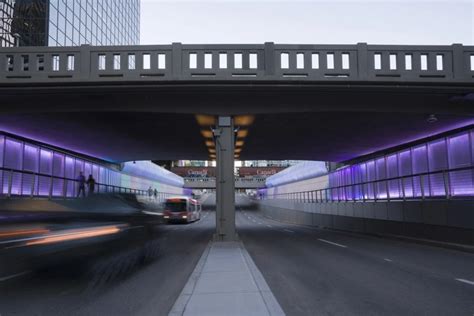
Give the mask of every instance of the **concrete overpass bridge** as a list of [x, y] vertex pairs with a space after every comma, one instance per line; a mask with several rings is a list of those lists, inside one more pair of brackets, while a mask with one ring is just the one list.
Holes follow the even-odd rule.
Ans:
[[474, 47], [460, 45], [440, 46], [340, 45], [284, 45], [269, 43], [258, 45], [186, 45], [175, 43], [171, 45], [154, 46], [11, 48], [0, 49], [0, 125], [3, 130], [114, 162], [148, 159], [219, 159], [226, 156], [227, 165], [218, 176], [225, 176], [229, 185], [225, 200], [233, 201], [233, 159], [293, 159], [349, 162], [389, 150], [407, 148], [437, 135], [469, 129], [474, 122]]
[[[278, 302], [288, 314], [351, 314], [359, 310], [366, 314], [418, 314], [427, 313], [462, 314], [472, 310], [472, 255], [407, 243], [310, 227], [315, 226], [372, 233], [386, 232], [397, 238], [404, 234], [414, 237], [449, 235], [444, 246], [469, 251], [472, 247], [452, 243], [472, 244], [472, 199], [467, 193], [472, 187], [474, 92], [474, 48], [460, 45], [442, 46], [318, 45], [183, 45], [118, 47], [12, 48], [0, 50], [0, 126], [4, 131], [112, 162], [171, 159], [218, 159], [217, 212], [204, 211], [202, 220], [194, 224], [162, 228], [167, 237], [160, 240], [164, 253], [158, 270], [151, 266], [136, 278], [127, 278], [108, 295], [101, 296], [91, 303], [77, 298], [79, 282], [64, 285], [60, 282], [28, 282], [12, 287], [0, 300], [10, 300], [5, 308], [13, 313], [20, 309], [10, 303], [28, 300], [18, 289], [32, 288], [32, 304], [20, 304], [37, 312], [47, 301], [47, 310], [93, 313], [120, 313], [156, 311], [156, 304], [175, 315], [208, 307], [215, 303], [225, 305], [236, 297], [250, 303], [237, 306], [266, 314], [283, 315]], [[429, 164], [428, 154], [410, 156], [420, 147], [441, 152], [451, 144], [463, 146], [462, 154], [443, 158], [442, 162], [471, 162], [468, 167], [430, 172], [412, 170], [411, 174], [347, 184], [331, 183], [331, 187], [319, 188], [319, 179], [308, 179], [266, 189], [260, 200], [250, 201], [244, 196], [237, 196], [240, 211], [234, 214], [233, 159], [293, 159], [324, 160], [350, 163], [354, 173], [377, 167], [375, 174], [384, 174], [385, 162], [401, 158], [400, 151], [408, 152], [412, 162], [423, 159]], [[57, 233], [88, 241], [87, 236], [96, 236], [93, 249], [101, 251], [129, 247], [130, 251], [95, 265], [96, 273], [85, 281], [100, 285], [134, 267], [136, 252], [129, 241], [147, 239], [140, 221], [114, 225], [90, 222], [78, 232], [60, 221], [45, 227], [35, 224], [35, 243], [23, 244], [23, 238], [13, 240], [16, 252], [41, 244], [49, 251], [56, 251]], [[212, 233], [217, 240], [235, 240], [236, 220], [239, 234], [249, 252], [238, 243], [216, 243], [206, 248]], [[56, 179], [44, 174], [34, 176], [46, 177], [51, 193]], [[156, 245], [146, 245], [147, 255], [156, 257]], [[206, 302], [197, 302], [203, 293], [214, 293]], [[196, 284], [181, 284], [192, 272], [191, 281], [201, 278]], [[41, 295], [54, 292], [59, 283], [57, 294], [43, 300]], [[72, 292], [72, 300], [54, 301]], [[124, 306], [121, 297], [130, 297], [131, 292], [136, 293]], [[251, 210], [252, 202], [258, 205], [260, 212]], [[350, 173], [344, 169], [336, 181]], [[171, 305], [183, 286], [183, 294]], [[112, 239], [113, 243], [104, 244], [102, 238]], [[207, 273], [215, 283], [204, 280]], [[252, 258], [262, 270], [265, 278], [261, 275]], [[0, 283], [11, 278], [0, 276]], [[469, 189], [458, 194], [459, 187]], [[0, 247], [10, 246], [10, 239]], [[457, 187], [452, 180], [464, 183]]]
[[5, 48], [0, 51], [0, 124], [6, 131], [66, 145], [76, 150], [114, 161], [149, 159], [208, 159], [209, 153], [201, 134], [214, 121], [197, 121], [195, 114], [251, 116], [238, 123], [248, 132], [240, 155], [240, 159], [296, 159], [338, 161], [348, 161], [367, 154], [465, 126], [473, 123], [472, 92], [474, 69], [474, 47], [458, 45], [446, 46], [386, 46], [361, 44], [353, 45], [282, 45], [271, 43], [259, 45], [187, 45], [176, 43], [170, 45], [150, 46], [27, 48]]

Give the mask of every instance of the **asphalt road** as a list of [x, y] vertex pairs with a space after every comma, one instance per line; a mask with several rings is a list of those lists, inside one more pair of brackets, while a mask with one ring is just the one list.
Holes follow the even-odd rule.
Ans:
[[18, 315], [167, 315], [174, 303], [212, 236], [214, 224], [214, 213], [204, 211], [202, 220], [188, 225], [164, 225], [160, 227], [161, 233], [155, 245], [159, 245], [160, 251], [158, 258], [147, 264], [139, 264], [136, 252], [133, 248], [106, 258], [97, 258], [86, 272], [74, 273], [79, 268], [72, 265], [59, 267], [53, 270], [25, 274], [6, 280], [0, 280], [0, 316]]
[[239, 235], [287, 315], [474, 315], [474, 254], [394, 240], [285, 224], [262, 217], [258, 211], [237, 211], [237, 222]]
[[[236, 198], [240, 206], [236, 216], [239, 235], [287, 315], [474, 315], [474, 254], [394, 240], [280, 223], [263, 217], [241, 198]], [[202, 221], [187, 225], [168, 225], [160, 227], [162, 233], [157, 240], [162, 252], [156, 260], [146, 265], [136, 263], [133, 249], [119, 254], [111, 259], [98, 259], [94, 266], [99, 268], [87, 274], [71, 274], [71, 265], [40, 273], [29, 273], [7, 280], [0, 280], [0, 315], [167, 315], [212, 236], [215, 223], [214, 212], [204, 211]], [[207, 204], [214, 202], [210, 198]]]

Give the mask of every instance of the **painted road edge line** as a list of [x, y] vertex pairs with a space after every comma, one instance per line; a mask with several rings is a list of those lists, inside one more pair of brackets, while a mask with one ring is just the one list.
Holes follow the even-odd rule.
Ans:
[[344, 248], [347, 248], [347, 246], [333, 242], [323, 239], [317, 239], [320, 241], [330, 244]]
[[187, 305], [196, 285], [199, 278], [201, 274], [210, 251], [212, 244], [211, 240], [206, 247], [197, 264], [196, 265], [187, 282], [184, 286], [180, 294], [176, 300], [168, 315], [169, 316], [179, 316], [183, 315]]
[[283, 231], [290, 232], [290, 233], [294, 233], [294, 231], [287, 229], [283, 229]]
[[460, 278], [456, 278], [455, 280], [457, 280], [457, 281], [472, 285], [474, 285], [474, 281], [472, 281]]
[[266, 306], [270, 316], [285, 316], [285, 314], [279, 303], [276, 299], [268, 284], [260, 271], [246, 249], [244, 243], [240, 242], [241, 253], [250, 271], [252, 277], [261, 295]]
[[25, 271], [11, 275], [3, 277], [0, 277], [0, 282], [6, 281], [29, 273], [32, 271], [27, 270], [29, 271]]

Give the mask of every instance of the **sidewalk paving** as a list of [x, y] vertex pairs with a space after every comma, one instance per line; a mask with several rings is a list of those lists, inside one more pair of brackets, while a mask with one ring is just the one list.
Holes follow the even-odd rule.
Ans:
[[172, 309], [169, 316], [186, 315], [244, 315], [248, 316], [255, 315], [284, 315], [283, 311], [273, 295], [262, 275], [241, 242], [211, 242], [205, 251]]

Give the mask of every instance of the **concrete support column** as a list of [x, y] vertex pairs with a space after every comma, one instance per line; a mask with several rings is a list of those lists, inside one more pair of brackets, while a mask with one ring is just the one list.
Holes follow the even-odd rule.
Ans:
[[220, 116], [218, 120], [217, 128], [214, 131], [216, 150], [217, 165], [216, 172], [216, 231], [214, 239], [218, 241], [232, 241], [237, 239], [235, 220], [235, 207], [234, 156], [235, 136], [232, 116]]

